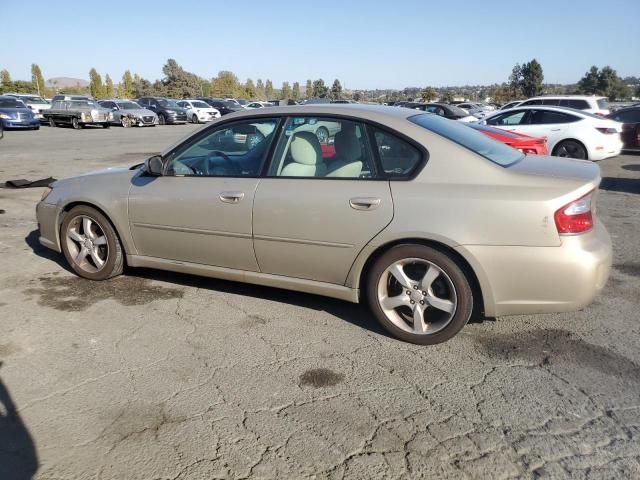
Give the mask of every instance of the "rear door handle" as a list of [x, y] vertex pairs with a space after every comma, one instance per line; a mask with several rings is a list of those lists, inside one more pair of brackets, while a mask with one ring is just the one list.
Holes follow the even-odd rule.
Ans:
[[381, 198], [369, 197], [355, 197], [350, 199], [349, 203], [352, 208], [358, 210], [373, 210], [379, 206], [381, 202]]
[[222, 202], [234, 204], [239, 203], [243, 199], [245, 194], [243, 192], [235, 191], [225, 191], [220, 193], [219, 197]]

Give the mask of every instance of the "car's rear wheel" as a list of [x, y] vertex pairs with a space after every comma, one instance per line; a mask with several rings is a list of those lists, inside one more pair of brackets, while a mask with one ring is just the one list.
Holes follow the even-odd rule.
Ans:
[[49, 120], [49, 126], [52, 127], [56, 127], [56, 123], [53, 117], [50, 117]]
[[158, 124], [161, 125], [165, 125], [166, 123], [166, 119], [164, 115], [165, 114], [160, 113], [159, 115], [158, 113]]
[[105, 129], [109, 129], [111, 125], [110, 124], [109, 122], [106, 122], [102, 124], [102, 127]]
[[191, 122], [195, 124], [199, 123], [199, 121], [197, 115], [194, 114], [191, 119]]
[[554, 149], [553, 155], [560, 157], [566, 157], [580, 159], [587, 159], [588, 157], [587, 152], [585, 148], [580, 142], [573, 140], [566, 140], [559, 143]]
[[71, 124], [74, 129], [78, 129], [82, 128], [82, 127], [77, 117], [72, 117], [71, 122]]
[[124, 255], [119, 239], [113, 227], [107, 218], [94, 208], [87, 206], [78, 206], [71, 209], [64, 218], [61, 228], [61, 244], [64, 256], [75, 273], [82, 277], [92, 280], [104, 280], [119, 275], [124, 269]]
[[441, 343], [451, 338], [461, 330], [469, 319], [473, 309], [473, 296], [469, 281], [460, 266], [449, 255], [424, 245], [404, 244], [393, 247], [378, 258], [369, 272], [366, 282], [366, 293], [371, 310], [385, 330], [395, 337], [408, 342], [425, 345]]

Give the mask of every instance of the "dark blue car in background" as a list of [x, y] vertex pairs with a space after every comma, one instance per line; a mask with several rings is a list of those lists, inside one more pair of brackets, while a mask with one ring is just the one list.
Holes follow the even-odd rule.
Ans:
[[40, 124], [39, 120], [34, 114], [31, 109], [27, 108], [24, 103], [16, 98], [8, 96], [0, 96], [0, 122], [5, 129], [17, 128], [24, 129], [40, 129]]

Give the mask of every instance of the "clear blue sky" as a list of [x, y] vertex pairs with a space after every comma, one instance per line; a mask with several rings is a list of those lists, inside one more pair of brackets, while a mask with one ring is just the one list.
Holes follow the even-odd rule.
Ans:
[[108, 72], [117, 83], [126, 68], [151, 80], [162, 77], [161, 68], [168, 58], [174, 58], [187, 70], [209, 79], [220, 70], [231, 70], [242, 79], [271, 78], [277, 88], [283, 82], [322, 78], [328, 83], [338, 77], [346, 88], [401, 88], [406, 86], [484, 84], [506, 81], [513, 65], [536, 57], [543, 66], [546, 83], [570, 83], [578, 80], [591, 65], [610, 65], [622, 76], [640, 76], [640, 0], [565, 0], [509, 1], [497, 0], [437, 1], [401, 0], [385, 1], [283, 0], [263, 1], [133, 1], [108, 0], [103, 2], [31, 1], [0, 0], [0, 69], [7, 68], [15, 79], [30, 79], [30, 63], [39, 63], [45, 77], [66, 76], [88, 79], [88, 70], [94, 66], [103, 75]]

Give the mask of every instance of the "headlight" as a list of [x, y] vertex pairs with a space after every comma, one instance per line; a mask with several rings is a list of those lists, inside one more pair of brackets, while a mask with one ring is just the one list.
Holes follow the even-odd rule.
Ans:
[[52, 191], [53, 190], [52, 187], [46, 187], [42, 194], [41, 199], [41, 201], [44, 201], [49, 195]]
[[0, 113], [0, 119], [9, 119], [12, 118], [8, 115], [3, 113]]

